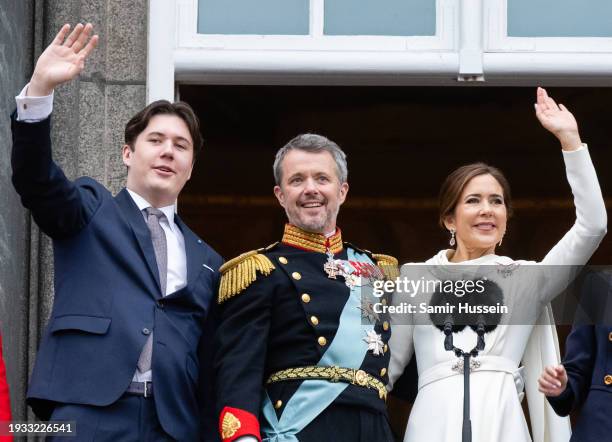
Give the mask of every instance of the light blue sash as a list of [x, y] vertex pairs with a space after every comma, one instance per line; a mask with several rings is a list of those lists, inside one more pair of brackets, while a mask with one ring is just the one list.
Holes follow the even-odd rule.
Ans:
[[[263, 442], [298, 442], [296, 435], [311, 422], [337, 398], [349, 384], [342, 382], [335, 383], [324, 380], [304, 380], [300, 386], [286, 404], [280, 419], [278, 419], [270, 398], [266, 392], [263, 406], [264, 424], [262, 428]], [[362, 325], [360, 308], [362, 292], [372, 287], [364, 286], [354, 286], [340, 316], [339, 327], [333, 340], [318, 363], [317, 366], [336, 366], [357, 369], [361, 366], [368, 350], [368, 345], [363, 339], [368, 331], [373, 330], [373, 325]], [[351, 248], [347, 249], [348, 260], [373, 264], [367, 255], [355, 253]]]

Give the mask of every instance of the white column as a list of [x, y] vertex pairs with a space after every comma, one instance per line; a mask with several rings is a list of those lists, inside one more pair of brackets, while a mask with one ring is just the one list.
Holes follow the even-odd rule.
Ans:
[[176, 0], [149, 0], [147, 64], [147, 74], [146, 85], [147, 95], [146, 99], [147, 103], [162, 99], [173, 101], [175, 97], [174, 80], [174, 59], [173, 55], [176, 44]]
[[460, 7], [460, 13], [459, 66], [458, 81], [484, 81], [483, 62], [483, 0], [461, 0]]

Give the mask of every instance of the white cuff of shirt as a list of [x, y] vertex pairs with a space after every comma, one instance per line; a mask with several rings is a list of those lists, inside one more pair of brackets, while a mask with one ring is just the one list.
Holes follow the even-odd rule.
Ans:
[[243, 436], [236, 439], [236, 442], [258, 442], [258, 439], [252, 436], [248, 435], [247, 436]]
[[26, 96], [26, 91], [29, 86], [29, 82], [22, 90], [19, 95], [15, 97], [17, 108], [17, 120], [25, 122], [38, 122], [44, 120], [52, 113], [53, 103], [53, 92], [49, 95], [41, 97]]

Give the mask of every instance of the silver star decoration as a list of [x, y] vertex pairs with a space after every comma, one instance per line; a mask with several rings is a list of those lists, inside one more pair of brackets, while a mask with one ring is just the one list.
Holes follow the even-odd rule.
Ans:
[[374, 355], [379, 355], [384, 354], [384, 344], [382, 340], [381, 335], [377, 334], [374, 330], [368, 330], [367, 335], [363, 339], [368, 345], [368, 351], [371, 349]]
[[362, 319], [367, 319], [371, 323], [379, 321], [379, 314], [375, 312], [373, 307], [374, 305], [372, 301], [365, 296], [361, 301], [361, 306], [357, 308], [361, 309], [361, 315]]
[[361, 279], [360, 277], [353, 274], [347, 274], [345, 277], [345, 284], [351, 289], [356, 286], [361, 286]]

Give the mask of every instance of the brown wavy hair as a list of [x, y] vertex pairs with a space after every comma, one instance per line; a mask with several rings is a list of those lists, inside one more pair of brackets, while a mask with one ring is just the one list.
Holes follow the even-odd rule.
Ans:
[[478, 162], [462, 166], [456, 169], [447, 176], [440, 190], [439, 197], [439, 224], [444, 229], [446, 228], [444, 222], [447, 217], [453, 214], [463, 191], [472, 178], [487, 174], [496, 179], [502, 188], [503, 192], [503, 197], [506, 208], [508, 218], [510, 218], [513, 212], [511, 201], [511, 193], [509, 184], [503, 173], [497, 168], [482, 162]]

